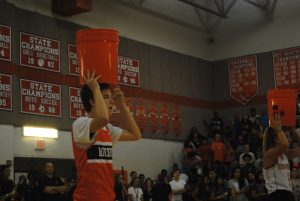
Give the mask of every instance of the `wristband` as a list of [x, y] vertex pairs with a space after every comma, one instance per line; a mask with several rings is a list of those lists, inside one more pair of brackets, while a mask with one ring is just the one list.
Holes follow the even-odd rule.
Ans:
[[275, 129], [276, 133], [278, 133], [282, 132], [282, 128], [277, 128]]

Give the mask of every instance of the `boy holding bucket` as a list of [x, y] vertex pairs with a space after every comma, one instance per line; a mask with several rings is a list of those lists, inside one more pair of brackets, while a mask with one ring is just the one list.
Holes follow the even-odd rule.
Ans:
[[[95, 76], [95, 70], [92, 74], [88, 71], [83, 77], [85, 84], [81, 89], [81, 96], [82, 102], [87, 113], [86, 117], [80, 117], [74, 121], [72, 128], [73, 149], [78, 175], [79, 176], [77, 186], [74, 195], [74, 201], [95, 201], [99, 200], [104, 201], [113, 201], [115, 197], [114, 192], [114, 185], [112, 161], [112, 145], [117, 141], [134, 141], [141, 138], [141, 133], [136, 123], [125, 104], [123, 92], [118, 87], [110, 91], [108, 84], [98, 84], [98, 80], [101, 76]], [[113, 101], [119, 109], [124, 117], [125, 123], [124, 129], [119, 128], [109, 124], [109, 117], [111, 113], [112, 105]]]

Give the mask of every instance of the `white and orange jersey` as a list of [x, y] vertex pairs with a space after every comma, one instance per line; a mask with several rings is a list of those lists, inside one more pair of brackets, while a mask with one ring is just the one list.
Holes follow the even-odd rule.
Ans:
[[285, 190], [292, 191], [292, 188], [290, 178], [290, 167], [289, 162], [287, 157], [284, 153], [282, 156], [278, 157], [278, 159], [276, 163], [272, 166], [266, 169], [263, 169], [264, 178], [265, 180], [265, 184], [269, 194], [277, 190]]
[[97, 200], [106, 201], [113, 201], [115, 196], [114, 191], [114, 179], [113, 175], [112, 152], [113, 141], [117, 141], [121, 134], [122, 129], [110, 125], [97, 131], [92, 139], [90, 139], [89, 125], [92, 119], [85, 117], [81, 117], [74, 122], [73, 125], [72, 141], [73, 149], [78, 176], [77, 186], [73, 196], [75, 201], [93, 201]]

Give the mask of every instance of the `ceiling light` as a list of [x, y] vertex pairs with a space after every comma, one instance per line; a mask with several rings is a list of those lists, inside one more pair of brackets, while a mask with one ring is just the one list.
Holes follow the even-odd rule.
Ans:
[[58, 130], [53, 128], [48, 128], [36, 127], [32, 127], [24, 126], [23, 129], [23, 135], [26, 136], [36, 137], [51, 138], [58, 138]]

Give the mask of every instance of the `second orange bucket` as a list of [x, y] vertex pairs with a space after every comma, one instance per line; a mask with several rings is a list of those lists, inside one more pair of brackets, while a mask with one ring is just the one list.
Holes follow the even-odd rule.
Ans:
[[281, 115], [282, 121], [282, 126], [293, 127], [295, 127], [296, 123], [296, 101], [297, 91], [293, 89], [274, 89], [268, 91], [268, 115], [270, 123], [271, 123], [274, 113], [276, 112]]
[[84, 84], [83, 75], [88, 69], [92, 72], [95, 68], [96, 75], [102, 75], [98, 82], [104, 83], [117, 84], [117, 70], [118, 52], [119, 36], [118, 31], [111, 29], [85, 29], [77, 31], [76, 36], [77, 49], [80, 71], [80, 84]]

